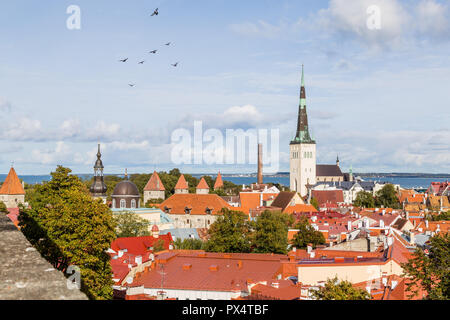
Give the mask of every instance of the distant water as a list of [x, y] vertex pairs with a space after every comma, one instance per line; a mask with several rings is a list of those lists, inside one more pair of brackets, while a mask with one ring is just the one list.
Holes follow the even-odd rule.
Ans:
[[[376, 178], [364, 178], [365, 181], [372, 181], [385, 182], [399, 185], [404, 188], [427, 189], [431, 182], [441, 182], [449, 180], [448, 178], [431, 178], [409, 177], [378, 177]], [[223, 180], [229, 181], [239, 185], [249, 185], [256, 182], [256, 177], [250, 176], [231, 176], [223, 175]], [[36, 184], [51, 180], [51, 175], [21, 175], [18, 177], [28, 184]], [[289, 187], [289, 177], [284, 175], [280, 175], [278, 176], [264, 176], [264, 183], [278, 183]], [[79, 177], [83, 179], [89, 179], [93, 176], [89, 174], [80, 174]], [[5, 174], [0, 174], [0, 181], [4, 181], [7, 175]], [[193, 176], [199, 178], [201, 175], [194, 174]], [[215, 178], [214, 174], [213, 178]]]

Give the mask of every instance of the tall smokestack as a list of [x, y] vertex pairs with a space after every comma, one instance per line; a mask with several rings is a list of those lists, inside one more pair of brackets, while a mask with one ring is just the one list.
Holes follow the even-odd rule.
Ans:
[[258, 145], [258, 166], [257, 183], [259, 184], [263, 184], [263, 168], [262, 151], [262, 145], [260, 142]]

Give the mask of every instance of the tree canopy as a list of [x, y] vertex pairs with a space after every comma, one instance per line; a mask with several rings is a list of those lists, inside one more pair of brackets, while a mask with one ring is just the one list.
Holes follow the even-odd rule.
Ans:
[[247, 217], [244, 213], [237, 211], [233, 211], [226, 208], [223, 208], [221, 212], [224, 213], [210, 226], [209, 233], [210, 238], [205, 247], [206, 251], [212, 252], [247, 253], [251, 251], [251, 241], [250, 237], [251, 229], [251, 225]]
[[2, 201], [0, 201], [0, 213], [6, 213], [7, 215], [8, 211], [7, 208], [4, 202]]
[[424, 252], [421, 248], [417, 248], [412, 257], [407, 263], [401, 264], [405, 274], [409, 279], [407, 285], [408, 291], [411, 292], [410, 297], [416, 296], [422, 288], [427, 294], [426, 299], [431, 300], [450, 300], [450, 236], [448, 233], [444, 235], [437, 235], [431, 238], [428, 253]]
[[35, 193], [30, 201], [31, 208], [20, 207], [19, 224], [23, 233], [37, 249], [55, 268], [64, 272], [70, 264], [80, 267], [81, 277], [81, 290], [87, 294], [90, 299], [110, 299], [112, 295], [112, 288], [111, 269], [109, 261], [110, 257], [106, 252], [115, 238], [113, 217], [109, 208], [100, 201], [92, 199], [85, 185], [77, 176], [70, 174], [70, 169], [58, 166], [55, 172], [51, 172], [52, 180], [41, 185], [35, 186]]
[[275, 212], [266, 210], [258, 217], [254, 225], [255, 232], [252, 235], [253, 252], [258, 253], [265, 253], [286, 254], [288, 245], [288, 227], [293, 221], [292, 216], [279, 212]]
[[392, 184], [386, 184], [386, 185], [381, 188], [383, 189], [378, 190], [375, 195], [375, 206], [380, 207], [384, 206], [386, 208], [401, 208], [401, 206], [399, 200], [397, 196], [397, 192]]
[[341, 281], [336, 277], [332, 279], [328, 279], [324, 286], [312, 292], [312, 297], [318, 300], [370, 300], [371, 298], [370, 294], [365, 290], [353, 287], [351, 283], [347, 281]]
[[357, 196], [353, 203], [354, 206], [365, 208], [374, 208], [375, 206], [375, 200], [371, 192], [361, 191], [359, 192], [358, 192]]
[[292, 245], [297, 248], [302, 249], [307, 248], [308, 244], [312, 244], [314, 248], [315, 247], [326, 242], [325, 238], [321, 232], [315, 230], [311, 225], [306, 217], [302, 217], [296, 224], [294, 228], [299, 230], [292, 240]]
[[131, 237], [150, 236], [148, 229], [150, 223], [146, 220], [140, 217], [132, 211], [124, 211], [114, 215], [114, 220], [116, 224], [116, 233], [117, 237]]

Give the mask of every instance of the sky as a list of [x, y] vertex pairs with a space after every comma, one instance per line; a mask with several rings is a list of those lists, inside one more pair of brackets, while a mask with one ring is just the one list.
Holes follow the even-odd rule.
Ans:
[[[116, 1], [96, 0], [46, 1], [17, 0], [0, 2], [0, 173], [7, 173], [12, 163], [19, 174], [47, 174], [62, 164], [77, 173], [91, 173], [96, 157], [97, 143], [101, 143], [105, 173], [139, 172], [144, 173], [178, 167], [188, 173], [256, 172], [255, 164], [227, 165], [202, 163], [187, 165], [174, 164], [173, 133], [184, 128], [192, 132], [195, 121], [202, 121], [204, 130], [250, 129], [279, 130], [279, 171], [289, 171], [289, 142], [295, 135], [302, 63], [304, 65], [309, 123], [316, 142], [318, 163], [334, 163], [338, 154], [344, 172], [352, 166], [354, 172], [413, 172], [450, 173], [450, 1], [426, 0], [333, 0], [327, 1], [273, 0], [195, 0]], [[68, 29], [67, 22], [73, 15], [66, 9], [73, 4], [80, 8], [80, 29]], [[369, 28], [367, 21], [375, 16], [368, 9], [372, 4], [379, 8], [379, 28]], [[155, 8], [159, 8], [159, 16], [149, 16]], [[157, 48], [157, 54], [147, 53]], [[117, 61], [129, 57], [126, 63]], [[177, 68], [170, 65], [179, 61]]]

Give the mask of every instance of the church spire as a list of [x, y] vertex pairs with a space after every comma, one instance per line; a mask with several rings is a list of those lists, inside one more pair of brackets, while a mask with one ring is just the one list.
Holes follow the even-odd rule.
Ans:
[[316, 143], [311, 137], [309, 132], [307, 112], [306, 111], [306, 95], [305, 84], [304, 71], [304, 67], [302, 64], [302, 74], [301, 81], [300, 98], [298, 119], [296, 136], [295, 137], [291, 144], [308, 143]]

